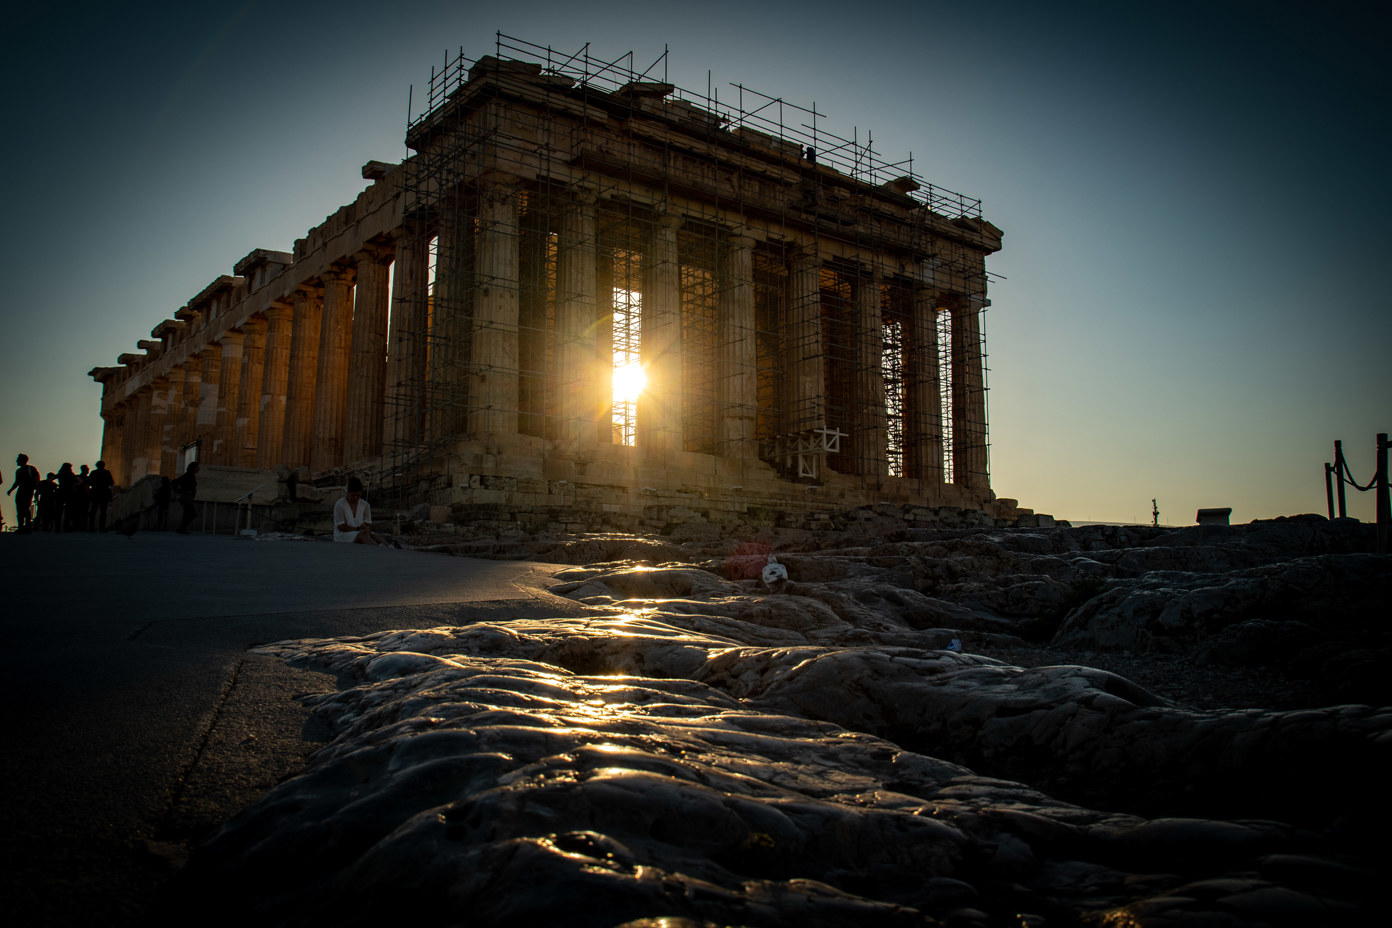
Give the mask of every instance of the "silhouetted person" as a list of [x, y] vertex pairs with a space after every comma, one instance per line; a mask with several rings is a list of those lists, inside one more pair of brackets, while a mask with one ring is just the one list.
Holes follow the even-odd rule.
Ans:
[[168, 531], [168, 512], [173, 493], [172, 482], [167, 476], [161, 476], [159, 485], [154, 492], [154, 500], [156, 508], [156, 531]]
[[189, 465], [184, 474], [172, 482], [172, 487], [177, 495], [177, 499], [182, 508], [181, 522], [177, 532], [184, 534], [189, 534], [189, 526], [195, 518], [195, 501], [197, 489], [197, 475], [200, 468], [196, 461]]
[[70, 462], [63, 462], [57, 475], [58, 487], [59, 515], [59, 530], [63, 532], [72, 531], [75, 527], [75, 517], [74, 510], [77, 500], [77, 475], [74, 471]]
[[15, 499], [18, 531], [24, 533], [32, 532], [31, 506], [34, 494], [40, 482], [38, 469], [28, 463], [28, 456], [22, 453], [17, 455], [16, 462], [17, 467], [13, 483], [7, 491], [7, 495], [17, 492]]
[[37, 493], [38, 526], [41, 531], [57, 531], [59, 510], [58, 487], [55, 473], [49, 472], [46, 477], [39, 485]]
[[88, 530], [91, 497], [89, 484], [90, 476], [90, 469], [88, 465], [82, 464], [80, 469], [74, 491], [74, 508], [71, 519], [72, 530]]
[[103, 460], [98, 460], [88, 479], [89, 508], [87, 518], [87, 528], [89, 532], [94, 531], [105, 532], [107, 527], [107, 511], [112, 498], [112, 489], [114, 485], [114, 478]]

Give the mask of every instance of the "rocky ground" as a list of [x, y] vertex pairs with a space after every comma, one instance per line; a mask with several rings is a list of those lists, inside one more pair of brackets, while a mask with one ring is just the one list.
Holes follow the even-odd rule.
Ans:
[[[1388, 874], [1386, 783], [1392, 746], [1392, 688], [1387, 679], [1392, 557], [1373, 555], [1369, 526], [1303, 517], [1225, 528], [1133, 528], [789, 534], [694, 544], [633, 537], [421, 543], [472, 553], [563, 562], [551, 592], [589, 605], [591, 615], [276, 643], [263, 651], [342, 675], [343, 689], [314, 703], [336, 735], [305, 770], [234, 820], [194, 853], [169, 911], [192, 899], [236, 924], [367, 924], [389, 917], [421, 924], [710, 925], [1321, 925], [1368, 925]], [[771, 554], [788, 576], [762, 579]]]

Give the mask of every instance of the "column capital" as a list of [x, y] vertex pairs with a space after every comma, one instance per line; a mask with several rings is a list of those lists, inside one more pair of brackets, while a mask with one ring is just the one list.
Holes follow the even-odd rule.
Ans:
[[679, 230], [685, 222], [685, 216], [673, 213], [664, 213], [658, 215], [656, 223], [659, 228], [674, 230]]
[[729, 236], [727, 240], [729, 244], [737, 248], [747, 249], [751, 249], [755, 247], [759, 244], [759, 240], [749, 235], [737, 233]]
[[519, 186], [523, 183], [523, 179], [517, 175], [497, 169], [484, 170], [480, 176], [480, 187], [514, 187]]
[[404, 241], [408, 242], [415, 239], [423, 239], [428, 235], [429, 223], [423, 218], [419, 216], [408, 216], [402, 219], [402, 224], [385, 234], [393, 246], [398, 246]]
[[337, 263], [335, 263], [321, 273], [320, 277], [325, 285], [336, 283], [353, 283], [356, 278], [356, 268]]
[[264, 334], [267, 326], [267, 319], [263, 316], [258, 314], [248, 318], [239, 327], [244, 335]]
[[294, 310], [294, 306], [293, 302], [283, 299], [278, 299], [270, 302], [267, 307], [263, 311], [268, 320], [282, 321], [291, 317]]
[[791, 242], [788, 247], [788, 254], [794, 266], [800, 269], [806, 269], [810, 267], [820, 267], [823, 261], [815, 243], [801, 243]]
[[310, 300], [322, 298], [323, 292], [323, 287], [318, 278], [312, 278], [296, 285], [290, 297], [295, 300]]
[[365, 243], [366, 244], [352, 255], [353, 262], [359, 266], [365, 264], [388, 264], [393, 260], [395, 252], [394, 246], [385, 244]]

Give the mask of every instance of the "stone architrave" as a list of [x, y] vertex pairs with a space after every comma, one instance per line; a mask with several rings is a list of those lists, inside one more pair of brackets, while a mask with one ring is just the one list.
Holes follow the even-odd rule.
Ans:
[[172, 475], [177, 473], [178, 449], [184, 441], [183, 389], [185, 377], [185, 372], [183, 366], [174, 366], [167, 373], [164, 406], [164, 414], [161, 419], [160, 443], [158, 457], [161, 474]]
[[755, 457], [756, 449], [754, 441], [757, 406], [757, 349], [755, 335], [753, 252], [757, 240], [747, 236], [732, 236], [722, 250], [719, 313], [720, 320], [718, 402], [719, 430], [717, 452], [724, 457]]
[[915, 359], [909, 383], [910, 406], [913, 411], [913, 421], [909, 424], [907, 440], [913, 444], [916, 473], [908, 474], [920, 478], [926, 492], [934, 497], [940, 496], [943, 479], [943, 424], [941, 420], [942, 380], [940, 371], [937, 320], [938, 304], [936, 291], [930, 286], [920, 285], [915, 287], [911, 339], [911, 356]]
[[314, 410], [310, 465], [312, 472], [322, 472], [343, 465], [344, 433], [351, 339], [354, 271], [340, 266], [323, 273], [324, 298], [314, 402]]
[[597, 441], [594, 411], [599, 403], [591, 374], [595, 364], [596, 270], [597, 255], [595, 195], [581, 190], [564, 204], [557, 246], [556, 324], [558, 348], [558, 390], [561, 414], [556, 435], [559, 445], [570, 451], [592, 447]]
[[244, 335], [240, 330], [230, 330], [219, 336], [220, 372], [215, 425], [211, 453], [207, 459], [210, 463], [221, 465], [234, 465], [238, 457], [236, 438], [239, 389], [242, 367]]
[[979, 300], [958, 295], [952, 299], [951, 357], [953, 366], [952, 393], [954, 480], [957, 485], [976, 491], [989, 490], [983, 349], [980, 315], [985, 306]]
[[878, 487], [888, 475], [888, 465], [886, 452], [887, 420], [883, 370], [883, 340], [882, 279], [878, 269], [859, 276], [856, 287], [856, 323], [857, 355], [854, 402], [858, 420], [853, 441], [857, 472], [865, 478], [867, 487]]
[[808, 246], [795, 254], [793, 260], [788, 353], [789, 413], [790, 431], [801, 432], [826, 427], [820, 292], [820, 260], [813, 246]]
[[287, 401], [282, 454], [285, 465], [291, 468], [310, 466], [313, 429], [317, 372], [322, 322], [323, 290], [316, 284], [307, 284], [295, 289], [292, 300], [293, 312]]
[[255, 467], [261, 403], [261, 389], [264, 373], [264, 364], [267, 323], [264, 317], [258, 315], [250, 318], [242, 326], [244, 336], [242, 366], [238, 393], [237, 414], [234, 444], [235, 453], [234, 466], [245, 467]]
[[283, 463], [282, 456], [291, 350], [293, 309], [290, 303], [283, 301], [273, 301], [265, 311], [267, 326], [257, 443], [256, 466], [263, 469], [272, 469]]
[[643, 295], [641, 355], [647, 382], [638, 404], [638, 444], [653, 462], [662, 460], [668, 453], [683, 450], [683, 429], [681, 393], [684, 381], [684, 367], [682, 353], [680, 271], [678, 248], [678, 233], [684, 221], [678, 214], [660, 215], [653, 225], [645, 271], [645, 286]]
[[383, 399], [386, 377], [387, 329], [390, 293], [388, 287], [390, 250], [372, 247], [356, 253], [356, 281], [350, 352], [350, 368], [345, 425], [345, 461], [355, 462], [382, 454]]
[[412, 222], [396, 235], [392, 275], [392, 306], [388, 347], [387, 381], [385, 392], [383, 433], [386, 440], [405, 445], [420, 441], [426, 372], [426, 348], [429, 323], [428, 315], [429, 303], [427, 288], [429, 252], [425, 231]]
[[512, 435], [518, 431], [518, 329], [520, 270], [516, 181], [503, 175], [489, 178], [480, 189], [475, 274], [477, 289], [474, 309], [468, 431], [477, 434]]

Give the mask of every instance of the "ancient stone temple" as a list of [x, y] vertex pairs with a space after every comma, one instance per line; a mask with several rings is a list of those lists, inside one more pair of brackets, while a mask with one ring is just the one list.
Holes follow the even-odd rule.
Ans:
[[829, 134], [823, 115], [742, 87], [709, 97], [682, 92], [647, 72], [577, 56], [556, 61], [549, 51], [500, 37], [496, 55], [455, 59], [432, 77], [423, 110], [407, 127], [408, 159], [363, 166], [369, 187], [286, 251], [254, 249], [110, 366], [91, 371], [103, 386], [104, 456], [123, 485], [151, 473], [172, 474], [193, 452], [205, 464], [296, 470], [326, 485], [356, 473], [379, 499], [530, 510], [556, 505], [632, 515], [664, 506], [736, 513], [756, 505], [803, 511], [881, 503], [950, 506], [1009, 517], [1013, 501], [996, 501], [989, 482], [982, 313], [987, 302], [985, 258], [1001, 247], [1001, 232], [981, 217], [979, 202], [919, 181], [908, 162], [886, 164], [869, 144]]

